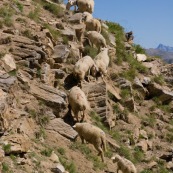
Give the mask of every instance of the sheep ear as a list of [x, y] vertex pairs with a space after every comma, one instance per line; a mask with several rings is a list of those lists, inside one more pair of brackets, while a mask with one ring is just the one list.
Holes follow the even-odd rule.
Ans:
[[76, 128], [76, 125], [74, 125], [73, 128]]
[[115, 156], [111, 157], [111, 160], [114, 160], [115, 158]]

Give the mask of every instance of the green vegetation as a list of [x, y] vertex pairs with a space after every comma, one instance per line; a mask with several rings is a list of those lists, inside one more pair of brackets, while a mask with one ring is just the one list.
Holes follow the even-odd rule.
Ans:
[[9, 164], [8, 164], [4, 162], [2, 164], [2, 173], [10, 173], [11, 172], [12, 173], [9, 168]]
[[53, 150], [51, 148], [47, 148], [43, 150], [42, 149], [41, 154], [47, 157], [50, 157], [52, 153]]
[[65, 155], [65, 149], [61, 147], [57, 149], [58, 153], [62, 155]]
[[123, 60], [124, 60], [127, 55], [124, 44], [125, 39], [124, 32], [124, 28], [118, 24], [116, 23], [110, 22], [105, 23], [107, 24], [109, 28], [108, 31], [114, 34], [115, 34], [116, 42], [116, 52], [117, 58], [115, 63], [120, 64], [121, 64]]
[[22, 34], [24, 36], [28, 38], [33, 39], [33, 34], [32, 36], [31, 30], [27, 29], [23, 31]]
[[39, 21], [39, 17], [40, 9], [41, 8], [37, 7], [33, 10], [35, 11], [30, 11], [30, 13], [28, 15], [29, 18], [37, 22]]
[[13, 17], [14, 11], [10, 6], [11, 5], [7, 5], [0, 8], [0, 17], [2, 18], [1, 22], [1, 26], [2, 28], [3, 24], [8, 27], [12, 26], [13, 24], [12, 15]]
[[139, 147], [135, 147], [134, 149], [133, 158], [134, 156], [134, 161], [135, 163], [139, 163], [139, 162], [143, 161], [144, 157], [144, 152], [140, 150], [140, 148]]
[[156, 122], [156, 116], [153, 114], [147, 114], [147, 118], [145, 118], [144, 117], [143, 122], [146, 122], [150, 127], [154, 127]]
[[57, 17], [62, 17], [64, 15], [63, 8], [58, 5], [53, 4], [45, 2], [43, 4], [44, 9], [48, 10], [50, 12], [56, 16]]
[[28, 111], [28, 112], [31, 116], [32, 118], [36, 120], [36, 121], [39, 125], [44, 126], [48, 124], [50, 119], [49, 120], [49, 116], [44, 114], [42, 111], [38, 112], [34, 111], [36, 110], [31, 109], [29, 110]]
[[45, 129], [41, 127], [39, 131], [35, 133], [36, 139], [40, 139], [42, 136], [45, 140], [46, 138], [46, 134]]
[[163, 85], [165, 83], [164, 79], [162, 75], [158, 75], [160, 76], [153, 76], [155, 77], [151, 80], [161, 85]]
[[[100, 157], [99, 157], [96, 155], [92, 154], [91, 150], [89, 148], [86, 144], [83, 144], [76, 142], [72, 144], [70, 148], [74, 150], [78, 149], [76, 150], [78, 150], [83, 154], [84, 154], [87, 159], [93, 162], [94, 170], [102, 170], [106, 165], [101, 161]], [[110, 153], [109, 154], [110, 156]]]
[[52, 26], [48, 24], [44, 24], [44, 27], [47, 28], [52, 35], [53, 39], [58, 40], [56, 39], [60, 36], [60, 32], [52, 27]]
[[7, 144], [5, 145], [4, 143], [3, 148], [4, 152], [7, 154], [9, 154], [11, 150], [11, 144]]
[[136, 53], [139, 54], [145, 54], [145, 49], [143, 48], [138, 44], [134, 44], [133, 47]]
[[23, 12], [23, 6], [18, 0], [14, 0], [14, 2], [17, 7], [20, 11], [21, 12]]
[[122, 89], [120, 94], [123, 99], [127, 99], [127, 98], [131, 97], [131, 93], [130, 89]]
[[97, 55], [98, 53], [98, 49], [94, 47], [89, 46], [85, 46], [84, 51], [84, 55], [86, 55], [90, 56], [94, 59]]
[[144, 170], [139, 173], [153, 173], [151, 170], [147, 169]]

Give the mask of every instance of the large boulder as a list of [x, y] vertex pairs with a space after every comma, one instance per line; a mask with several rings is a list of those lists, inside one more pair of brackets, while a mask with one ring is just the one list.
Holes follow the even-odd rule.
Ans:
[[0, 60], [2, 61], [2, 65], [6, 72], [8, 72], [12, 71], [16, 69], [16, 64], [12, 55], [11, 54], [7, 54]]
[[136, 55], [137, 57], [136, 56], [137, 61], [142, 62], [143, 62], [147, 60], [147, 56], [144, 54], [138, 54]]
[[52, 58], [56, 61], [54, 62], [59, 63], [66, 62], [66, 60], [68, 56], [70, 51], [69, 50], [67, 46], [65, 45], [58, 45], [54, 47], [54, 52], [52, 56]]

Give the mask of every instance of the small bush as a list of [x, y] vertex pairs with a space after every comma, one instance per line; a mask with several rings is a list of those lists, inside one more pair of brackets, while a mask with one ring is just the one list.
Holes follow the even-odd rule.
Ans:
[[30, 13], [28, 15], [29, 18], [37, 22], [39, 21], [39, 18], [40, 8], [37, 7], [33, 10], [35, 11], [30, 11]]
[[44, 24], [44, 27], [47, 28], [52, 35], [52, 36], [56, 41], [60, 35], [60, 32], [52, 27], [52, 26], [48, 24]]
[[85, 46], [84, 51], [84, 55], [87, 55], [93, 57], [91, 58], [95, 58], [96, 57], [98, 53], [98, 49], [94, 47], [89, 46]]
[[65, 155], [65, 149], [61, 147], [57, 149], [58, 153], [62, 154], [60, 155]]
[[9, 154], [11, 150], [11, 144], [7, 144], [5, 145], [4, 143], [3, 148], [4, 152], [7, 154]]
[[63, 8], [58, 5], [53, 4], [45, 2], [43, 5], [44, 9], [48, 10], [50, 12], [56, 16], [57, 17], [62, 17], [64, 15]]
[[145, 54], [145, 49], [143, 48], [138, 44], [134, 44], [133, 46], [136, 53], [139, 54]]
[[47, 157], [50, 157], [52, 153], [53, 150], [49, 148], [43, 150], [42, 149], [41, 154]]
[[7, 163], [3, 162], [2, 165], [2, 173], [6, 173], [9, 172], [9, 167]]
[[165, 83], [164, 79], [162, 75], [158, 75], [160, 76], [155, 76], [152, 80], [157, 83], [161, 85], [163, 85]]

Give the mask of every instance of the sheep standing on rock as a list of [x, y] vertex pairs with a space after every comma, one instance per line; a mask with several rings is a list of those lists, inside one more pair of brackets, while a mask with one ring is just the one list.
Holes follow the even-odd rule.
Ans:
[[85, 94], [79, 87], [75, 86], [70, 90], [69, 96], [68, 98], [70, 107], [73, 113], [75, 118], [76, 118], [77, 122], [79, 122], [79, 115], [78, 115], [81, 110], [83, 113], [81, 121], [83, 121], [85, 118], [85, 111], [86, 111], [90, 109], [89, 102], [88, 104], [87, 98]]
[[[103, 80], [104, 80], [103, 77], [104, 76], [107, 74], [107, 70], [109, 63], [110, 59], [109, 61], [108, 50], [108, 48], [102, 48], [100, 53], [96, 56], [94, 60], [97, 68], [98, 68], [99, 73], [100, 73]], [[95, 69], [92, 68], [91, 70], [92, 74], [96, 74], [96, 73]]]
[[113, 161], [113, 162], [117, 162], [117, 173], [119, 172], [120, 169], [122, 172], [123, 173], [137, 173], [136, 167], [135, 167], [133, 163], [125, 158], [121, 157], [120, 155], [116, 154], [115, 156], [111, 158]]
[[93, 144], [97, 151], [99, 152], [98, 155], [101, 155], [102, 160], [104, 163], [104, 151], [106, 151], [106, 136], [104, 131], [103, 131], [99, 128], [88, 123], [76, 123], [73, 127], [78, 133], [82, 141], [83, 144], [85, 139], [89, 143]]
[[[75, 77], [76, 78], [80, 80], [80, 84], [81, 86], [81, 82], [84, 81], [85, 77], [89, 75], [90, 73], [91, 68], [92, 68], [96, 69], [95, 71], [97, 71], [97, 69], [97, 68], [93, 59], [89, 56], [86, 56], [82, 58], [77, 61], [73, 69], [73, 74]], [[93, 73], [93, 76], [97, 76], [95, 75], [97, 74]], [[90, 82], [89, 76], [88, 79]]]
[[75, 6], [75, 11], [77, 11], [76, 8], [77, 5], [78, 7], [78, 11], [81, 12], [85, 12], [86, 11], [92, 14], [94, 10], [94, 0], [68, 0], [68, 2], [66, 6], [67, 11], [68, 9], [69, 11], [70, 7]]
[[94, 18], [93, 18], [87, 14], [85, 13], [83, 16], [83, 21], [84, 21], [86, 26], [86, 30], [91, 31], [98, 31], [96, 32], [101, 33], [101, 25], [100, 21]]
[[98, 49], [100, 51], [101, 48], [107, 47], [105, 38], [99, 33], [96, 31], [88, 31], [86, 35], [88, 38], [92, 47], [95, 45]]

